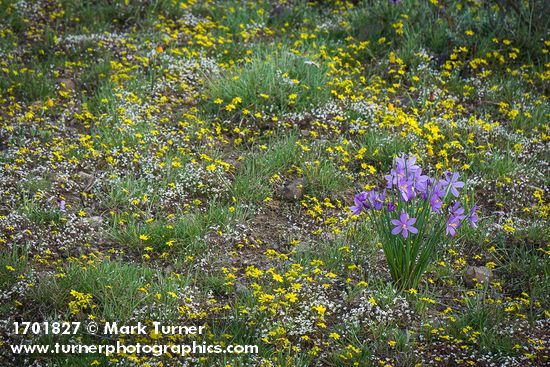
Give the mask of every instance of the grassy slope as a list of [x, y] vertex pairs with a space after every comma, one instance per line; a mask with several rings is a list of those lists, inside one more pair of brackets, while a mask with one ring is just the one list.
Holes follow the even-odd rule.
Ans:
[[[175, 365], [177, 359], [196, 366], [283, 366], [542, 365], [548, 362], [549, 291], [548, 178], [549, 59], [548, 8], [543, 1], [439, 1], [287, 2], [217, 0], [208, 2], [178, 1], [50, 1], [22, 2], [0, 0], [0, 166], [0, 253], [1, 317], [10, 323], [16, 320], [162, 321], [166, 324], [207, 325], [206, 343], [259, 345], [258, 356], [204, 355], [190, 358], [139, 356], [14, 356], [3, 346], [0, 353], [2, 365], [88, 366], [93, 365]], [[414, 153], [430, 173], [458, 170], [467, 181], [467, 192], [482, 208], [479, 229], [469, 231], [442, 245], [420, 287], [400, 295], [393, 290], [377, 237], [363, 217], [351, 218], [348, 209], [357, 190], [382, 184], [382, 176], [400, 152]], [[471, 265], [493, 267], [492, 284], [468, 286], [461, 275]], [[2, 330], [0, 343], [70, 341], [67, 337], [18, 336]], [[296, 199], [284, 187], [299, 184]], [[100, 340], [88, 335], [80, 335], [86, 343]]]

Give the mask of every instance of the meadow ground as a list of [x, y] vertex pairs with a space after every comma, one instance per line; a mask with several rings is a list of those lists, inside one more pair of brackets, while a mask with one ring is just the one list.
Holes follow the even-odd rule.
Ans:
[[[550, 8], [541, 0], [321, 1], [153, 0], [143, 1], [75, 0], [0, 1], [0, 318], [0, 365], [5, 366], [495, 366], [549, 366], [550, 293], [549, 182]], [[480, 205], [478, 228], [463, 227], [461, 234], [439, 243], [432, 262], [417, 288], [399, 291], [393, 286], [378, 234], [364, 215], [351, 216], [355, 193], [385, 184], [383, 177], [399, 153], [413, 153], [427, 172], [438, 175], [449, 169], [459, 172], [466, 184], [462, 195]], [[12, 322], [50, 320], [144, 322], [159, 321], [167, 325], [205, 325], [207, 332], [195, 340], [216, 344], [255, 344], [259, 354], [196, 355], [184, 358], [173, 355], [13, 355], [7, 345], [22, 343], [106, 343], [106, 339], [83, 333], [73, 336], [13, 335]], [[123, 338], [125, 343], [185, 343], [193, 338], [151, 334]]]

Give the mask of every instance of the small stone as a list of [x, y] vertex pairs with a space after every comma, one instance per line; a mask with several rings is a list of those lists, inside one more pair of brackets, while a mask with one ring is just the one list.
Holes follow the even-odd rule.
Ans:
[[251, 290], [242, 283], [238, 281], [236, 281], [235, 284], [235, 290], [236, 294], [243, 296], [248, 296], [251, 294]]
[[78, 176], [84, 180], [89, 181], [94, 179], [94, 176], [90, 174], [83, 171], [79, 171], [78, 174]]
[[102, 226], [103, 222], [103, 218], [100, 216], [92, 216], [90, 217], [86, 217], [82, 219], [82, 222], [86, 225], [92, 228], [99, 228]]
[[304, 179], [300, 177], [293, 180], [289, 183], [284, 186], [282, 191], [282, 195], [284, 199], [289, 201], [296, 200], [300, 199], [303, 195], [304, 189]]
[[87, 191], [92, 188], [95, 182], [95, 177], [92, 175], [82, 171], [78, 172], [78, 175], [82, 181], [84, 189], [84, 191]]
[[470, 266], [466, 268], [466, 269], [463, 275], [463, 279], [465, 284], [470, 287], [475, 287], [477, 283], [484, 284], [488, 284], [494, 279], [493, 272], [491, 269], [484, 266], [474, 267], [476, 266]]
[[66, 78], [60, 78], [56, 80], [61, 87], [63, 89], [66, 91], [72, 91], [76, 90], [76, 85], [74, 81], [70, 79]]

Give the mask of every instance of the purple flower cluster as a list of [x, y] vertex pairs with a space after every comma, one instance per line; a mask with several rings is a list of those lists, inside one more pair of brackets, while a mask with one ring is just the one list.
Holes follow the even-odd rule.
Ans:
[[408, 158], [403, 157], [397, 157], [395, 166], [390, 172], [390, 174], [385, 177], [387, 182], [387, 188], [391, 190], [394, 186], [397, 187], [400, 194], [406, 203], [416, 197], [418, 193], [425, 194], [431, 182], [428, 176], [422, 174], [422, 170], [416, 163], [416, 156], [412, 156]]
[[350, 207], [354, 215], [360, 214], [363, 210], [371, 208], [375, 210], [381, 210], [385, 203], [386, 199], [386, 189], [379, 193], [374, 190], [372, 190], [368, 192], [362, 192], [356, 195], [354, 199], [355, 203], [355, 206]]
[[[465, 186], [464, 182], [460, 181], [458, 172], [447, 171], [442, 179], [437, 181], [422, 173], [421, 167], [416, 164], [416, 156], [402, 156], [395, 159], [395, 164], [389, 175], [385, 176], [387, 187], [381, 191], [373, 190], [357, 194], [354, 200], [356, 204], [350, 208], [354, 216], [368, 210], [379, 211], [386, 207], [388, 214], [398, 208], [401, 209], [399, 219], [392, 219], [391, 223], [396, 227], [390, 232], [394, 235], [402, 234], [403, 238], [407, 238], [409, 234], [417, 234], [418, 230], [412, 225], [416, 223], [417, 218], [411, 218], [404, 208], [419, 208], [427, 204], [434, 215], [444, 215], [445, 200], [451, 197], [459, 198], [459, 190]], [[445, 234], [455, 236], [457, 230], [466, 218], [465, 212], [460, 202], [456, 201], [452, 205], [448, 204], [448, 214]], [[468, 219], [472, 227], [476, 228], [477, 217], [476, 212], [478, 208], [475, 204], [470, 211]], [[416, 210], [417, 215], [422, 211]]]

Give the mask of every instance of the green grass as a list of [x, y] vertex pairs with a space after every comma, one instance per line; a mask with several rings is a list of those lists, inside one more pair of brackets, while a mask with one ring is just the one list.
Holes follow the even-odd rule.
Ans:
[[29, 102], [42, 101], [54, 95], [55, 87], [55, 83], [50, 75], [49, 75], [44, 71], [29, 70], [24, 72], [18, 72], [17, 75], [11, 74], [5, 77], [0, 78], [0, 90], [13, 93], [21, 99]]
[[229, 226], [234, 222], [246, 218], [246, 209], [237, 206], [232, 209], [229, 205], [218, 203], [211, 203], [204, 211], [199, 210], [185, 214], [180, 214], [169, 220], [162, 218], [153, 219], [152, 221], [137, 219], [133, 216], [116, 214], [112, 218], [112, 226], [110, 230], [111, 240], [118, 244], [124, 244], [134, 251], [144, 254], [145, 248], [151, 247], [156, 251], [165, 251], [171, 248], [182, 256], [193, 256], [205, 250], [207, 245], [204, 237], [210, 232], [211, 228], [216, 227], [222, 230]]
[[128, 27], [145, 28], [152, 25], [155, 20], [154, 15], [160, 13], [172, 17], [177, 17], [181, 12], [181, 8], [177, 7], [175, 2], [168, 0], [151, 0], [139, 2], [114, 2], [106, 0], [101, 0], [92, 2], [81, 0], [62, 0], [63, 8], [66, 14], [67, 25], [74, 29], [95, 32], [101, 32], [119, 28]]
[[26, 216], [28, 220], [39, 225], [45, 226], [46, 225], [50, 225], [54, 226], [59, 224], [62, 222], [63, 214], [59, 209], [55, 207], [58, 203], [48, 203], [50, 207], [45, 208], [38, 203], [33, 200], [24, 199], [22, 204], [19, 210], [22, 214]]
[[[47, 313], [51, 316], [59, 315], [70, 316], [64, 313], [67, 305], [72, 299], [70, 292], [74, 290], [83, 293], [93, 293], [92, 303], [97, 307], [96, 315], [106, 320], [122, 322], [129, 321], [136, 316], [135, 311], [144, 308], [148, 310], [157, 293], [162, 293], [163, 301], [161, 309], [163, 313], [155, 316], [174, 321], [177, 317], [177, 300], [168, 296], [166, 292], [175, 292], [186, 284], [185, 280], [179, 280], [163, 275], [158, 271], [145, 266], [129, 264], [116, 261], [104, 260], [91, 265], [70, 265], [58, 272], [65, 275], [60, 277], [54, 275], [43, 278], [34, 288], [31, 294], [33, 301], [41, 307], [48, 307]], [[151, 308], [149, 312], [155, 311]]]
[[499, 323], [504, 321], [502, 312], [493, 305], [486, 304], [483, 298], [479, 297], [472, 299], [468, 299], [464, 308], [461, 312], [456, 323], [454, 323], [449, 333], [458, 338], [464, 338], [465, 334], [475, 343], [479, 343], [480, 348], [484, 351], [493, 353], [512, 354], [517, 354], [513, 347], [515, 343], [512, 338], [503, 336], [498, 334], [498, 328]]
[[244, 158], [232, 184], [231, 191], [231, 195], [235, 197], [239, 200], [244, 200], [250, 202], [258, 202], [273, 194], [274, 187], [268, 182], [274, 174], [284, 175], [286, 170], [290, 169], [293, 163], [297, 161], [300, 156], [300, 149], [296, 144], [297, 139], [295, 135], [291, 135], [281, 140], [275, 140], [269, 143], [270, 148], [266, 151], [261, 151], [251, 154]]
[[332, 161], [324, 160], [320, 160], [310, 161], [302, 164], [305, 180], [304, 192], [307, 194], [318, 197], [326, 197], [336, 192], [341, 192], [350, 187], [351, 183], [337, 167]]
[[[205, 106], [206, 111], [221, 117], [234, 119], [243, 118], [242, 110], [247, 109], [253, 113], [262, 112], [267, 114], [294, 111], [303, 111], [322, 104], [328, 100], [329, 94], [325, 87], [327, 80], [326, 75], [327, 69], [311, 58], [307, 50], [295, 55], [289, 48], [283, 47], [269, 46], [256, 48], [251, 57], [251, 61], [224, 72], [217, 78], [210, 80], [208, 87], [208, 102]], [[236, 109], [232, 111], [227, 110], [227, 105], [235, 105]], [[236, 98], [241, 98], [241, 103], [232, 102]], [[216, 100], [222, 100], [220, 104], [216, 104]]]
[[258, 202], [273, 194], [275, 190], [274, 184], [268, 184], [274, 175], [291, 180], [291, 175], [296, 173], [304, 179], [304, 194], [325, 196], [336, 191], [340, 191], [350, 186], [349, 182], [332, 161], [321, 159], [321, 152], [314, 150], [307, 152], [302, 152], [297, 142], [297, 137], [293, 134], [282, 138], [272, 138], [268, 150], [255, 153], [245, 157], [235, 178], [232, 187], [231, 194], [237, 198], [253, 202]]
[[3, 289], [8, 289], [18, 281], [18, 276], [26, 272], [28, 261], [28, 256], [26, 252], [23, 248], [15, 247], [11, 249], [4, 248], [0, 253], [0, 287]]

